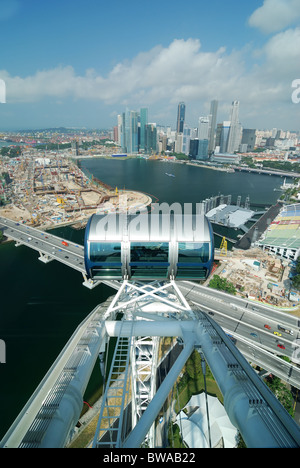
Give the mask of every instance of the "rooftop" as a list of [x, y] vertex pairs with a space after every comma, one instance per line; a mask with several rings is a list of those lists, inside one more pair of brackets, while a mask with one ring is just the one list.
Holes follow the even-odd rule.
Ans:
[[238, 227], [244, 225], [255, 213], [254, 211], [244, 208], [238, 206], [222, 204], [217, 207], [209, 211], [206, 215], [211, 222], [223, 224], [227, 226], [234, 227]]
[[259, 242], [260, 245], [269, 245], [281, 247], [285, 247], [291, 249], [300, 249], [300, 204], [294, 204], [296, 205], [285, 206], [268, 228], [263, 237]]

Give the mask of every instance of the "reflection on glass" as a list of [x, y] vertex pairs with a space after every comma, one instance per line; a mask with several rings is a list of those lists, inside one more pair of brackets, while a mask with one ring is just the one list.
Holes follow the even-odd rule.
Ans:
[[205, 279], [208, 273], [208, 269], [203, 265], [209, 262], [209, 243], [199, 243], [183, 242], [179, 242], [178, 249], [177, 278], [204, 279]]
[[168, 262], [169, 243], [163, 243], [131, 242], [131, 262]]
[[209, 243], [199, 243], [183, 242], [179, 242], [178, 247], [178, 263], [184, 262], [189, 263], [207, 263], [209, 260]]
[[132, 277], [149, 278], [166, 278], [168, 273], [168, 267], [169, 243], [153, 242], [131, 242], [131, 260], [130, 264]]
[[105, 263], [117, 262], [117, 263], [121, 262], [121, 243], [93, 242], [90, 245], [90, 260], [93, 262], [101, 262], [99, 263], [107, 262]]

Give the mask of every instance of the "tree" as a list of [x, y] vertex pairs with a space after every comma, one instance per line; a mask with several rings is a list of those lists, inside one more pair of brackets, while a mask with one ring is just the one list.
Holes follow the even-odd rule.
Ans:
[[191, 379], [195, 379], [202, 374], [201, 358], [199, 354], [196, 350], [194, 350], [187, 362], [186, 365], [186, 370], [188, 374]]
[[286, 386], [279, 378], [273, 375], [267, 377], [266, 382], [267, 385], [275, 395], [276, 397], [292, 417], [294, 416], [293, 401], [293, 397], [291, 393]]
[[298, 289], [300, 289], [300, 274], [295, 275], [292, 279], [292, 284], [293, 288]]
[[210, 281], [208, 286], [211, 288], [227, 292], [227, 293], [235, 295], [236, 294], [236, 290], [233, 284], [224, 278], [219, 277], [221, 276], [215, 275], [214, 276], [211, 281]]

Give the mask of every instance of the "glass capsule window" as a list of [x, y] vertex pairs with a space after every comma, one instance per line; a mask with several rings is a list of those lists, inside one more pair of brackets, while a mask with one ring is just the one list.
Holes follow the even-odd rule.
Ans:
[[130, 259], [131, 277], [143, 277], [164, 278], [168, 275], [169, 259], [169, 243], [153, 242], [132, 242], [130, 250]]
[[119, 243], [94, 242], [90, 244], [90, 262], [113, 263], [115, 262], [120, 263], [121, 261], [121, 244]]
[[92, 277], [121, 278], [122, 276], [121, 249], [121, 243], [94, 242], [90, 244], [90, 260], [93, 264], [91, 269]]
[[178, 252], [177, 275], [176, 273], [177, 278], [204, 279], [206, 278], [208, 273], [208, 268], [204, 265], [209, 262], [210, 258], [209, 255], [210, 243], [200, 243], [182, 242], [178, 242]]
[[178, 263], [194, 263], [192, 264], [207, 263], [209, 260], [209, 251], [210, 245], [208, 242], [204, 243], [180, 242], [178, 244]]

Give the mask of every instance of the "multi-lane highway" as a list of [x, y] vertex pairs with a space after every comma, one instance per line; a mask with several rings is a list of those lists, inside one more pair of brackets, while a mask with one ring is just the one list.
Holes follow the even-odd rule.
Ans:
[[10, 238], [16, 241], [16, 245], [23, 244], [33, 249], [38, 251], [41, 255], [40, 259], [46, 263], [52, 260], [57, 260], [85, 274], [84, 259], [84, 251], [83, 246], [71, 242], [58, 237], [47, 232], [44, 232], [35, 228], [24, 225], [2, 217], [0, 217], [0, 227], [6, 237]]
[[[262, 305], [233, 296], [187, 281], [181, 281], [177, 283], [183, 295], [190, 301], [206, 312], [230, 335], [247, 359], [259, 365], [290, 383], [300, 389], [300, 365], [300, 326], [299, 318], [287, 313], [282, 312], [275, 308]], [[40, 253], [39, 259], [44, 262], [57, 260], [83, 274], [85, 286], [91, 287], [96, 286], [85, 277], [84, 254], [84, 247], [43, 231], [0, 217], [0, 227], [6, 236], [16, 241], [16, 245], [24, 244]], [[103, 281], [115, 289], [119, 289], [120, 284], [115, 281]], [[282, 355], [289, 357], [294, 364], [287, 363], [277, 356]]]
[[[178, 285], [185, 297], [208, 312], [220, 326], [228, 332], [248, 340], [257, 345], [277, 354], [283, 354], [291, 358], [296, 357], [295, 348], [300, 337], [299, 318], [277, 310], [274, 308], [263, 307], [258, 304], [217, 291], [212, 289], [197, 285], [191, 282], [179, 282]], [[298, 358], [300, 364], [300, 352]]]

